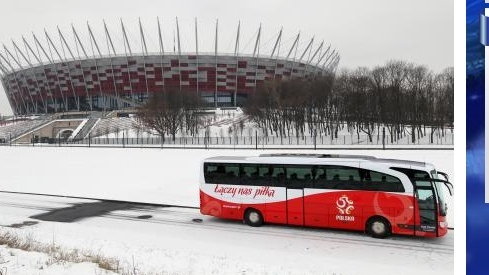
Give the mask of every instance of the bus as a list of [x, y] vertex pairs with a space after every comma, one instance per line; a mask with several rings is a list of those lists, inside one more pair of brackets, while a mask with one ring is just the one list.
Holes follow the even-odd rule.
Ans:
[[264, 223], [363, 231], [376, 238], [384, 238], [392, 234], [432, 237], [440, 237], [447, 234], [448, 226], [446, 219], [447, 211], [446, 195], [452, 195], [453, 187], [446, 173], [437, 171], [431, 163], [379, 158], [369, 156], [318, 154], [264, 154], [257, 156], [248, 157], [236, 156], [225, 156], [206, 158], [202, 164], [200, 178], [200, 212], [204, 215], [227, 219], [241, 220], [252, 227], [260, 226]]

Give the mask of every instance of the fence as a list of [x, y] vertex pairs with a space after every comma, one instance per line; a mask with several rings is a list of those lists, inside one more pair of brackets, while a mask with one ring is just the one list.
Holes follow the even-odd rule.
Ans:
[[[388, 136], [375, 135], [370, 138], [366, 135], [339, 135], [338, 137], [328, 136], [279, 137], [273, 136], [265, 137], [257, 135], [253, 136], [208, 137], [176, 137], [175, 140], [168, 137], [164, 139], [156, 136], [140, 137], [120, 137], [114, 138], [98, 137], [85, 139], [76, 141], [67, 141], [56, 139], [32, 140], [31, 145], [72, 146], [85, 146], [89, 147], [93, 146], [118, 147], [170, 147], [217, 148], [254, 148], [258, 149], [275, 148], [304, 148], [313, 149], [325, 147], [372, 147], [376, 148], [395, 147], [427, 147], [434, 146], [453, 147], [453, 132], [448, 132], [443, 135], [434, 135], [432, 141], [429, 135], [417, 139], [413, 143], [410, 135], [405, 135], [400, 138]], [[4, 140], [4, 145], [11, 144]]]

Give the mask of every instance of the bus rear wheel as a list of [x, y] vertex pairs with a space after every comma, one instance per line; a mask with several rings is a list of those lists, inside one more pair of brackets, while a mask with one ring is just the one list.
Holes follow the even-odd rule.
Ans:
[[391, 234], [391, 229], [390, 224], [385, 218], [379, 217], [375, 217], [368, 220], [367, 225], [367, 231], [372, 237], [377, 238], [385, 238]]
[[244, 219], [245, 223], [249, 225], [254, 227], [258, 227], [262, 225], [263, 223], [263, 217], [261, 213], [257, 210], [253, 209], [249, 209], [245, 212]]

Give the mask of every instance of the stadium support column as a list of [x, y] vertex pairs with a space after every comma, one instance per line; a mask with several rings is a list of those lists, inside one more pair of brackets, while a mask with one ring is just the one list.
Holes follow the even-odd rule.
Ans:
[[182, 86], [181, 81], [182, 83], [181, 66], [181, 61], [180, 63], [181, 55], [181, 51], [180, 36], [178, 20], [178, 17], [176, 17], [175, 20], [176, 20], [177, 38], [178, 57], [178, 62], [179, 80], [179, 89], [180, 93], [182, 90]]
[[200, 95], [199, 90], [199, 63], [198, 56], [199, 58], [198, 41], [198, 31], [197, 18], [194, 19], [195, 25], [195, 38], [196, 56], [196, 92], [198, 97]]
[[101, 85], [101, 81], [100, 77], [99, 68], [95, 52], [95, 48], [96, 49], [100, 58], [102, 58], [102, 55], [100, 49], [89, 24], [87, 20], [87, 26], [90, 38], [91, 47], [92, 49], [92, 53], [94, 57], [95, 65], [96, 72], [99, 84], [99, 90], [100, 98], [103, 102], [103, 111], [105, 112], [107, 108], [107, 101], [103, 94]]
[[320, 45], [316, 50], [311, 58], [309, 59], [308, 64], [310, 64], [322, 48], [324, 44], [324, 41], [322, 41]]
[[[19, 81], [17, 77], [17, 74], [15, 70], [9, 60], [7, 59], [0, 53], [0, 58], [4, 60], [4, 61], [9, 67], [11, 71], [14, 78], [15, 83], [17, 88], [16, 89], [16, 94], [20, 95], [20, 98], [22, 103], [21, 108], [23, 105], [24, 114], [29, 113], [29, 109], [26, 102], [24, 97], [22, 94], [21, 87]], [[13, 90], [11, 86], [10, 88], [12, 89], [12, 93], [13, 95]], [[9, 85], [10, 87], [10, 82]]]
[[331, 58], [330, 63], [329, 61], [327, 65], [325, 65], [325, 70], [332, 72], [330, 73], [335, 73], [336, 71], [335, 65], [336, 66], [338, 64], [339, 60], [339, 54], [337, 53]]
[[103, 20], [106, 42], [109, 55], [110, 64], [111, 68], [114, 90], [117, 98], [116, 102], [117, 106], [117, 109], [120, 109], [122, 104], [121, 103], [121, 99], [117, 90], [117, 84], [115, 79], [115, 75], [112, 56], [113, 53], [113, 56], [117, 56], [117, 54], [111, 38], [110, 33], [108, 30], [105, 20]]
[[238, 79], [239, 61], [239, 47], [240, 29], [240, 21], [238, 21], [238, 25], [236, 38], [234, 54], [236, 59], [236, 63], [235, 82], [234, 101], [234, 107], [238, 106], [237, 105], [237, 97], [238, 83]]
[[[12, 43], [14, 47], [14, 51], [18, 59], [20, 54], [25, 61], [26, 61], [29, 66], [28, 70], [31, 74], [31, 77], [33, 77], [35, 82], [34, 82], [40, 98], [44, 107], [44, 111], [46, 114], [47, 110], [47, 107], [46, 102], [42, 96], [41, 89], [39, 85], [39, 79], [38, 81], [37, 76], [35, 73], [29, 56], [26, 57], [24, 54], [13, 40], [12, 39]], [[36, 113], [38, 113], [37, 101], [37, 99], [35, 104]], [[27, 77], [23, 74], [26, 84], [28, 84]]]
[[[134, 90], [132, 82], [131, 75], [129, 60], [129, 56], [131, 56], [132, 58], [132, 50], [131, 50], [129, 41], [127, 35], [122, 19], [120, 19], [122, 32], [123, 36], [124, 43], [124, 47], [126, 59], [127, 67], [128, 78], [130, 85], [130, 90], [131, 100], [134, 100]], [[129, 51], [129, 55], [128, 54]]]
[[333, 50], [327, 57], [321, 67], [322, 67], [323, 72], [324, 71], [327, 63], [328, 63], [328, 59], [329, 61], [331, 57], [335, 54], [335, 50]]
[[217, 109], [217, 89], [217, 79], [218, 69], [217, 71], [218, 66], [217, 62], [218, 62], [217, 58], [218, 54], [218, 19], [216, 19], [215, 39], [215, 86], [214, 101], [214, 105]]
[[290, 59], [289, 58], [292, 52], [296, 46], [300, 37], [300, 32], [299, 32], [290, 49], [286, 57], [286, 59]]
[[[283, 29], [283, 27], [281, 28], [276, 41], [274, 47], [270, 56], [270, 58], [274, 58], [273, 57], [275, 53], [275, 50], [277, 50], [277, 54], [275, 60], [275, 68], [273, 78], [275, 80], [277, 72], [278, 60], [279, 53], [280, 49], [281, 38]], [[278, 49], [277, 47], [278, 45]]]
[[336, 66], [337, 66], [340, 59], [340, 58], [339, 54], [336, 54], [335, 57], [330, 63], [327, 68], [329, 70], [333, 73], [337, 72], [336, 71]]
[[257, 58], [256, 59], [255, 69], [254, 86], [254, 90], [256, 94], [257, 86], [258, 66], [259, 54], [260, 48], [259, 50], [260, 45], [261, 27], [262, 29], [261, 22], [260, 24], [254, 49], [253, 53], [253, 57]]
[[13, 110], [14, 117], [15, 116], [19, 114], [18, 109], [18, 105], [16, 100], [14, 96], [10, 94], [10, 86], [7, 84], [5, 83], [9, 81], [8, 79], [1, 79], [2, 85], [7, 94], [7, 97], [10, 105]]
[[25, 74], [25, 71], [23, 67], [20, 63], [8, 49], [4, 44], [3, 46], [5, 50], [7, 59], [9, 58], [9, 55], [11, 57], [13, 61], [17, 64], [18, 68], [19, 68], [23, 71], [19, 80], [21, 83], [24, 82], [28, 94], [31, 101], [32, 107], [34, 111], [34, 113], [37, 113], [38, 108], [37, 107], [37, 102], [34, 102], [34, 101], [30, 92], [30, 91], [27, 78]]
[[80, 54], [78, 46], [79, 45], [83, 52], [86, 59], [88, 59], [88, 56], [84, 47], [73, 25], [71, 25], [74, 38], [74, 40], [78, 55], [80, 70], [81, 70], [84, 87], [86, 94], [88, 102], [89, 100], [90, 111], [93, 111], [93, 105], [92, 98], [89, 93], [88, 90], [85, 75], [84, 69], [81, 61]]
[[[0, 59], [0, 79], [4, 79], [2, 78], [8, 74], [8, 70], [4, 67], [2, 62]], [[7, 91], [6, 89], [5, 91]]]
[[[295, 51], [297, 51], [298, 43], [300, 36], [300, 32], [299, 32], [290, 49], [285, 59], [286, 59], [288, 63], [288, 61], [291, 55], [295, 48]], [[290, 77], [292, 77], [293, 71], [295, 67], [295, 54], [294, 57], [294, 62], [291, 63], [291, 70]]]
[[146, 96], [148, 100], [149, 98], [149, 90], [147, 77], [146, 62], [146, 58], [148, 54], [148, 53], [145, 36], [144, 33], [140, 17], [139, 20], [139, 26], [141, 39], [141, 43], [143, 55], [143, 66], [145, 83], [146, 91]]
[[339, 63], [341, 59], [340, 55], [338, 55], [337, 60], [334, 65], [333, 72], [333, 74], [335, 74], [338, 67]]
[[[0, 57], [0, 67], [4, 73], [4, 78], [2, 78], [2, 84], [7, 94], [7, 98], [9, 99], [10, 106], [13, 107], [13, 111], [14, 115], [18, 115], [19, 113], [19, 105], [17, 101], [17, 100], [13, 94], [13, 91], [10, 85], [10, 77], [7, 76], [9, 73], [8, 69], [3, 64]], [[11, 99], [15, 103], [12, 105]]]
[[12, 95], [11, 97], [9, 86], [5, 83], [10, 80], [6, 79], [7, 72], [4, 67], [1, 66], [3, 65], [0, 65], [0, 69], [3, 73], [5, 75], [1, 76], [0, 76], [3, 89], [5, 90], [7, 97], [8, 100], [13, 112], [14, 116], [18, 114], [17, 107], [18, 109], [17, 104]]
[[[32, 113], [30, 110], [28, 103], [26, 103], [23, 95], [22, 94], [22, 87], [20, 83], [20, 81], [17, 76], [17, 73], [12, 65], [12, 64], [8, 58], [8, 54], [5, 58], [4, 56], [0, 54], [0, 56], [9, 66], [12, 71], [12, 75], [13, 73], [15, 80], [16, 85], [17, 83], [17, 92], [19, 93], [23, 103], [24, 103], [24, 107], [25, 113]], [[29, 93], [29, 96], [31, 100], [31, 104], [34, 105], [34, 104], [32, 101], [32, 99]], [[30, 92], [28, 91], [27, 91], [28, 93]], [[4, 47], [6, 50], [5, 46]]]
[[[40, 48], [47, 59], [51, 65], [52, 66], [57, 70], [57, 67], [53, 61], [52, 57], [50, 57], [42, 45], [37, 38], [33, 32], [33, 38], [38, 49]], [[64, 101], [61, 87], [59, 81], [58, 77], [57, 72], [55, 72], [56, 80], [57, 80], [56, 83], [61, 95], [64, 104]], [[55, 112], [58, 112], [58, 101], [53, 91], [52, 97], [54, 102]], [[49, 85], [49, 81], [47, 79], [47, 75], [45, 71], [44, 69], [44, 71], [46, 76], [46, 80], [48, 81], [48, 87]]]
[[162, 78], [161, 80], [162, 84], [162, 92], [166, 91], [165, 90], [164, 73], [163, 59], [164, 57], [164, 47], [161, 30], [160, 21], [158, 16], [157, 18], [158, 28], [159, 42], [160, 58], [160, 62]]
[[[31, 76], [32, 76], [35, 82], [36, 88], [43, 104], [45, 113], [47, 113], [47, 104], [42, 95], [39, 83], [37, 76], [34, 71], [34, 68], [29, 58], [27, 58], [25, 54], [24, 54], [13, 40], [12, 41], [12, 45], [13, 43], [15, 53], [18, 54], [18, 52], [25, 61], [26, 61], [29, 66], [28, 71], [31, 72]], [[28, 84], [27, 79], [24, 74], [24, 78], [27, 85]], [[37, 100], [35, 107], [37, 113], [38, 111], [37, 104]]]
[[280, 30], [276, 41], [274, 45], [274, 47], [270, 56], [270, 58], [274, 58], [273, 57], [275, 53], [275, 49], [276, 50], [279, 43], [280, 43], [281, 35], [282, 37], [282, 32], [283, 28], [280, 29], [282, 30]]
[[[46, 30], [44, 30], [45, 35], [47, 40], [49, 49], [52, 47], [61, 62], [65, 62], [64, 61], [59, 52], [52, 41]], [[68, 103], [68, 97], [65, 93], [65, 109], [67, 112], [69, 108]], [[59, 76], [57, 72], [56, 74], [57, 78], [59, 83], [61, 88], [61, 84], [59, 80]], [[56, 68], [59, 68], [58, 63], [56, 63]], [[55, 59], [53, 58], [52, 58], [53, 60]], [[57, 70], [58, 72], [58, 69]], [[64, 73], [64, 70], [63, 71]]]
[[319, 66], [321, 62], [329, 51], [331, 47], [331, 45], [328, 46], [328, 47], [321, 56], [318, 60], [315, 65], [315, 73], [317, 73], [319, 68], [320, 68]]
[[305, 70], [306, 75], [308, 71], [308, 67], [309, 67], [311, 63], [319, 52], [320, 52], [320, 49], [321, 51], [324, 44], [324, 41], [322, 41], [320, 45], [316, 50], [312, 56], [312, 58], [311, 56], [307, 62]]
[[[300, 57], [298, 63], [299, 61], [299, 65], [301, 63], [306, 53], [307, 53], [314, 41], [314, 36], [310, 41], [306, 48]], [[307, 68], [307, 64], [306, 64], [302, 72], [302, 76], [304, 76], [306, 68]]]
[[[70, 67], [70, 63], [67, 61], [66, 56], [65, 54], [64, 57], [68, 71], [68, 75], [70, 79], [70, 85], [72, 89], [75, 102], [77, 106], [77, 110], [80, 111], [80, 99], [78, 95], [76, 94], [75, 89], [73, 84], [73, 80]], [[73, 61], [73, 65], [75, 59], [73, 54], [70, 48], [66, 42], [62, 33], [58, 26], [58, 31], [60, 38], [61, 42], [62, 42], [61, 46], [64, 53], [64, 51], [63, 42], [67, 49], [71, 56]]]
[[331, 53], [324, 62], [323, 65], [323, 70], [326, 70], [331, 62], [335, 58], [336, 54], [336, 50], [333, 50]]
[[[46, 84], [45, 84], [47, 91], [46, 95], [50, 95], [52, 101], [54, 102], [53, 92], [52, 91], [50, 87], [46, 72], [45, 71], [45, 66], [40, 57], [35, 53], [30, 45], [24, 37], [22, 37], [23, 42], [25, 46], [31, 53], [35, 58], [38, 63], [38, 64], [42, 65], [42, 69], [45, 81]], [[47, 101], [47, 96], [46, 99], [46, 112], [48, 112], [47, 109], [48, 104]]]

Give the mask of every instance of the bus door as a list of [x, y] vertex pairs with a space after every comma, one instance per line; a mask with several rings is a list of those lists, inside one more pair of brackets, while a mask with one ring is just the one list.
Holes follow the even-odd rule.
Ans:
[[415, 210], [415, 236], [436, 236], [437, 234], [438, 215], [437, 210], [437, 196], [433, 185], [431, 181], [415, 181], [415, 196], [418, 206]]
[[304, 225], [304, 203], [303, 199], [304, 191], [302, 188], [287, 188], [287, 223], [291, 225]]
[[287, 200], [287, 224], [291, 225], [295, 225], [304, 226], [304, 186], [305, 182], [312, 181], [312, 166], [286, 166], [286, 177], [285, 181]]

